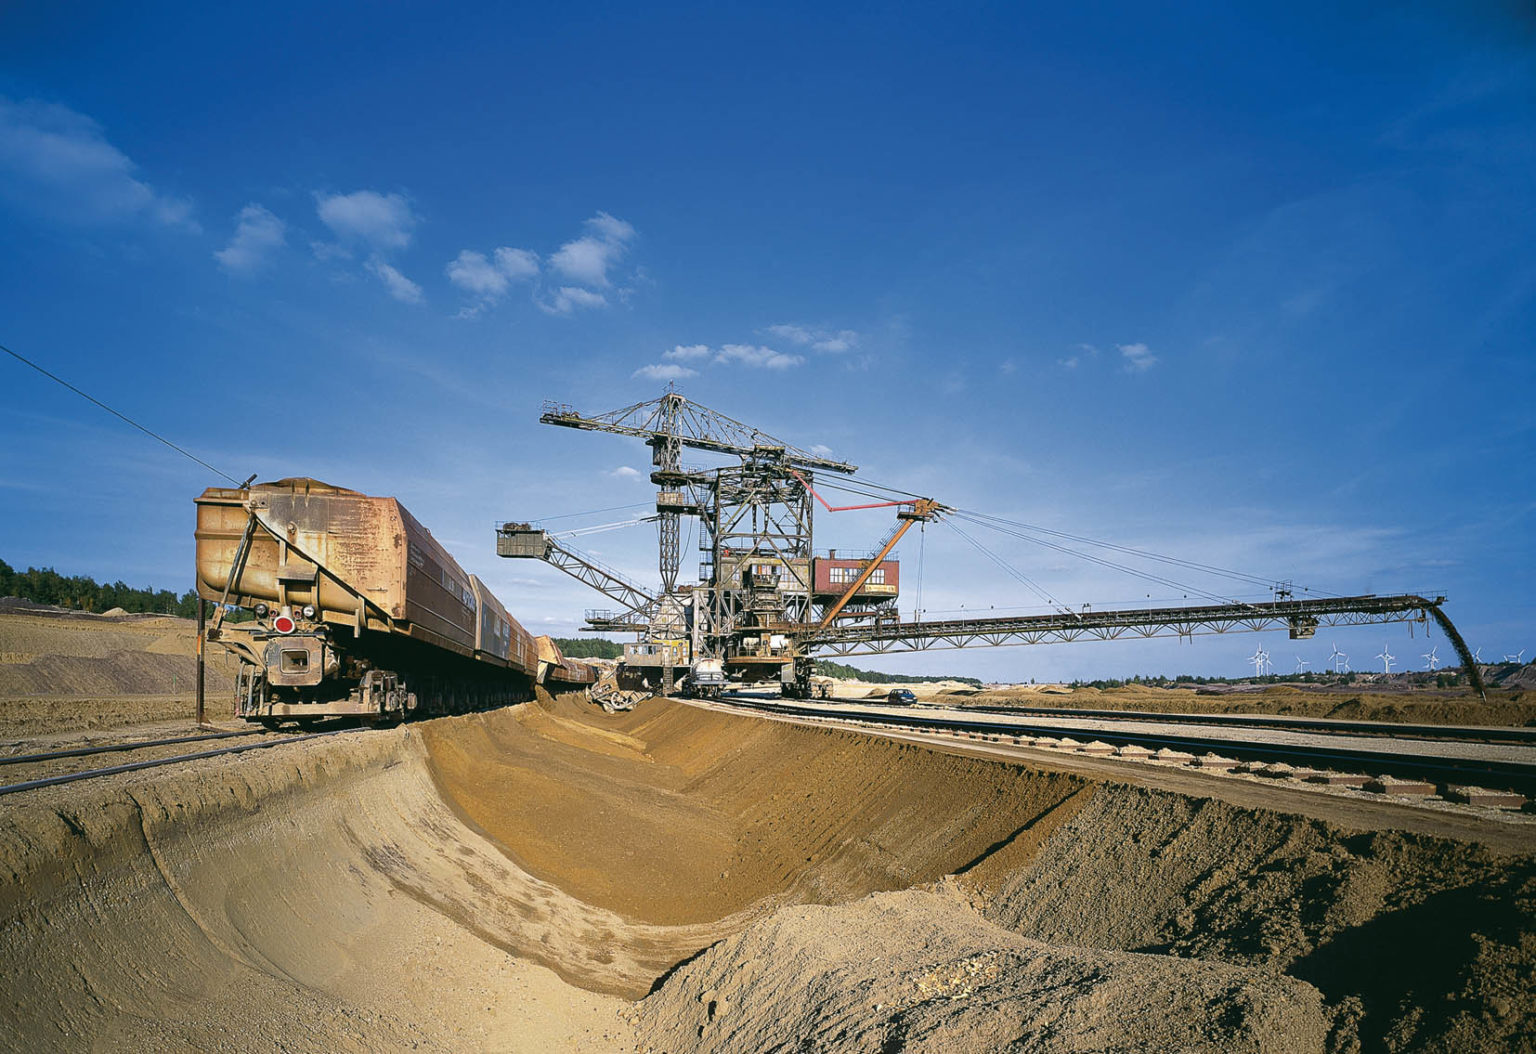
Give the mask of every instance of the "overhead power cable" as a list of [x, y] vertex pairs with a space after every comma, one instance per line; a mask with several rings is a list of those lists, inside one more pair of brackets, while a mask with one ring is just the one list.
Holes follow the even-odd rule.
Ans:
[[190, 452], [49, 371], [37, 363], [0, 344], [0, 349], [45, 376], [180, 454], [239, 487], [245, 486], [250, 480], [243, 483], [232, 476], [216, 468]]

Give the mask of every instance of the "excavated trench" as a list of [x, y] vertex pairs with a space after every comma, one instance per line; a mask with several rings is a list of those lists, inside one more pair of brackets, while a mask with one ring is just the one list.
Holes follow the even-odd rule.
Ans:
[[33, 792], [0, 810], [1, 1045], [9, 1049], [220, 1049], [943, 1050], [967, 1049], [1524, 1050], [1536, 1044], [1536, 859], [1529, 852], [1388, 830], [1346, 830], [1312, 819], [849, 733], [746, 718], [655, 700], [613, 716], [571, 700], [546, 700], [520, 708], [317, 742], [128, 779]]

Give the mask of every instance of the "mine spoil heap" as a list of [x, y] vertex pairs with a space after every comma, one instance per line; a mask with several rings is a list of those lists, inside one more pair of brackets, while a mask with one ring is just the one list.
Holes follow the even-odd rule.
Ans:
[[543, 695], [533, 704], [350, 736], [12, 797], [0, 818], [0, 966], [6, 978], [0, 1045], [8, 1049], [792, 1050], [1530, 1050], [1536, 1033], [1536, 866], [1529, 824], [1488, 822], [1475, 837], [1427, 811], [1361, 802], [1312, 818], [1248, 807], [1188, 776], [1190, 793], [1143, 789], [1058, 765], [1025, 765], [846, 731], [755, 719], [655, 698], [615, 715], [574, 698]]

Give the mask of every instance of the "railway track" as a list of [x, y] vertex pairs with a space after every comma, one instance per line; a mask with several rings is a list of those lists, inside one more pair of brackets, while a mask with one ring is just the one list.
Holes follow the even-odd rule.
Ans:
[[[1289, 730], [1330, 734], [1351, 734], [1392, 738], [1409, 738], [1439, 741], [1536, 744], [1536, 727], [1448, 726], [1322, 718], [1305, 718], [1282, 715], [1165, 713], [1142, 711], [1033, 707], [1013, 707], [978, 705], [964, 707], [965, 711], [1007, 716], [1080, 718]], [[918, 703], [918, 707], [951, 710], [936, 704]]]
[[0, 786], [0, 797], [31, 790], [198, 760], [278, 747], [356, 731], [352, 727], [298, 735], [274, 735], [263, 730], [242, 731], [130, 743], [5, 758], [6, 764], [39, 763], [88, 755], [254, 735], [271, 736], [261, 741], [137, 761], [101, 768], [51, 775]]
[[244, 730], [205, 733], [191, 736], [130, 741], [39, 753], [0, 756], [0, 766], [41, 763], [69, 758], [82, 757], [105, 753], [122, 752], [205, 741], [265, 734], [265, 729], [248, 729]]
[[[1271, 762], [1311, 769], [1425, 782], [1440, 787], [1472, 787], [1511, 792], [1536, 799], [1536, 752], [1505, 745], [1496, 748], [1506, 756], [1492, 757], [1477, 749], [1488, 744], [1395, 739], [1389, 748], [1382, 739], [1308, 729], [1310, 740], [1336, 738], [1334, 743], [1263, 740], [1235, 737], [1219, 727], [1204, 733], [1116, 728], [1113, 721], [1125, 718], [1119, 711], [1112, 720], [1094, 716], [1091, 726], [1079, 721], [1071, 724], [988, 713], [986, 719], [884, 710], [771, 702], [734, 695], [722, 699], [724, 705], [766, 713], [916, 729], [1014, 737], [1037, 736], [1101, 741], [1115, 747], [1138, 746], [1152, 751], [1167, 749], [1195, 755], [1215, 754], [1242, 762]], [[1147, 715], [1145, 724], [1159, 724], [1166, 715]], [[1271, 729], [1282, 736], [1291, 730]], [[1073, 719], [1085, 716], [1080, 712], [1072, 712]]]

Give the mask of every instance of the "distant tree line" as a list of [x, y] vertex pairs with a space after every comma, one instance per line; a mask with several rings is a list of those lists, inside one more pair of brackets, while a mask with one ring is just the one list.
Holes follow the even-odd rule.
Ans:
[[196, 593], [192, 590], [179, 594], [169, 590], [131, 587], [122, 581], [106, 584], [99, 583], [89, 576], [64, 576], [50, 568], [29, 567], [24, 571], [17, 571], [0, 559], [0, 596], [12, 596], [42, 604], [99, 613], [118, 608], [128, 612], [170, 614], [190, 618], [196, 617]]
[[623, 656], [623, 644], [602, 638], [583, 638], [579, 639], [553, 638], [563, 655], [569, 658], [590, 658], [617, 659]]
[[863, 670], [847, 665], [825, 660], [815, 660], [814, 673], [825, 676], [846, 679], [855, 679], [869, 683], [881, 684], [886, 683], [930, 683], [944, 681], [954, 681], [961, 682], [980, 688], [983, 683], [980, 679], [972, 677], [894, 674]]

